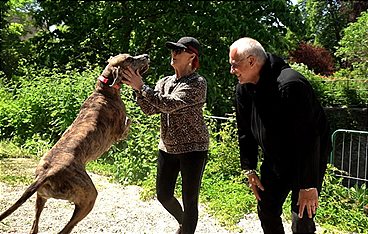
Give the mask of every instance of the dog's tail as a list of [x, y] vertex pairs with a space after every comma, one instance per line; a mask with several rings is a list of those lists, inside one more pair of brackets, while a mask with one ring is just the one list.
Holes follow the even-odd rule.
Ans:
[[0, 221], [1, 221], [5, 218], [11, 214], [17, 209], [27, 200], [36, 192], [41, 185], [45, 183], [45, 181], [47, 180], [38, 178], [38, 179], [29, 186], [23, 194], [18, 200], [18, 201], [13, 204], [13, 205], [0, 215]]

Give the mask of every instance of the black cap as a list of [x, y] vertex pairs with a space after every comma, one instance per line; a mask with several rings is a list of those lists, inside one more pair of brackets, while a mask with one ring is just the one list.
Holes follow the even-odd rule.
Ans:
[[193, 52], [198, 56], [199, 54], [199, 50], [200, 46], [198, 40], [192, 37], [181, 37], [176, 43], [174, 42], [166, 42], [166, 47], [170, 49], [175, 49], [179, 48], [188, 49]]

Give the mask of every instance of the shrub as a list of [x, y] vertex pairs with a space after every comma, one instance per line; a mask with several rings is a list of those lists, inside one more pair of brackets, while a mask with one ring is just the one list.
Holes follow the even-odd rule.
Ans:
[[312, 71], [304, 64], [299, 64], [295, 63], [290, 66], [305, 76], [309, 80], [315, 91], [318, 97], [321, 102], [322, 106], [326, 107], [337, 106], [344, 106], [365, 107], [368, 102], [368, 96], [367, 83], [363, 82], [359, 79], [355, 79], [355, 77], [351, 77], [346, 70], [341, 70], [329, 78], [317, 75]]
[[333, 57], [327, 49], [307, 43], [302, 42], [296, 50], [289, 52], [290, 61], [298, 63], [302, 63], [306, 65], [309, 69], [314, 71], [315, 73], [323, 75], [331, 75], [334, 70], [334, 66]]
[[43, 139], [47, 139], [52, 142], [57, 140], [60, 136], [72, 122], [76, 116], [81, 105], [85, 99], [93, 89], [97, 71], [80, 73], [72, 71], [63, 74], [53, 73], [46, 70], [40, 71], [32, 71], [25, 77], [18, 77], [19, 82], [13, 84], [6, 90], [4, 87], [0, 92], [2, 101], [0, 107], [0, 122], [1, 138], [14, 139], [20, 144], [24, 144], [28, 139], [32, 139], [35, 134], [39, 135]]
[[201, 199], [207, 203], [210, 213], [216, 217], [221, 223], [229, 228], [234, 228], [244, 215], [256, 211], [256, 200], [245, 182], [245, 177], [241, 174], [239, 152], [237, 137], [237, 131], [235, 123], [235, 116], [229, 120], [216, 125], [217, 120], [208, 120], [208, 125], [210, 129], [210, 141], [209, 158], [204, 173], [201, 192]]
[[357, 233], [366, 233], [368, 229], [368, 217], [363, 212], [363, 205], [366, 205], [368, 197], [368, 192], [363, 184], [363, 187], [347, 188], [342, 185], [342, 177], [336, 177], [334, 174], [337, 169], [330, 165], [329, 165], [325, 176], [323, 189], [320, 198], [320, 207], [318, 210], [316, 218], [317, 222], [328, 228], [334, 227], [336, 229]]
[[240, 163], [239, 156], [239, 152], [237, 138], [237, 131], [235, 125], [235, 116], [231, 120], [221, 123], [219, 128], [216, 124], [217, 120], [207, 120], [211, 135], [208, 164], [206, 168], [206, 172], [207, 176], [217, 178], [223, 180], [230, 180], [239, 175], [240, 170], [239, 169]]
[[121, 184], [140, 184], [145, 180], [153, 173], [155, 172], [156, 164], [156, 160], [158, 153], [159, 131], [159, 115], [147, 116], [141, 111], [138, 105], [134, 101], [132, 89], [124, 86], [122, 88], [122, 99], [126, 106], [128, 116], [132, 121], [127, 140], [121, 142], [114, 145], [108, 153], [103, 157], [100, 160], [106, 163], [113, 164], [115, 169], [115, 177]]

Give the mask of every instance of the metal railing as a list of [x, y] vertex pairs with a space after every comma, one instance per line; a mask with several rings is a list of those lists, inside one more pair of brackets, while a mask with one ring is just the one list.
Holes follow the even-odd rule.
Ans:
[[333, 146], [330, 158], [330, 164], [334, 165], [339, 171], [335, 173], [336, 176], [343, 177], [343, 185], [349, 188], [355, 185], [359, 186], [365, 183], [367, 186], [368, 182], [368, 132], [364, 131], [349, 130], [343, 129], [337, 129], [332, 135], [332, 142]]

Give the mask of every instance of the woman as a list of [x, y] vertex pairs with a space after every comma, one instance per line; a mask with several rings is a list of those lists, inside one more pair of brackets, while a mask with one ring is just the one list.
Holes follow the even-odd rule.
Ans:
[[[155, 89], [152, 89], [144, 84], [140, 75], [129, 68], [124, 73], [125, 83], [133, 88], [137, 94], [137, 103], [145, 114], [149, 115], [161, 113], [161, 121], [159, 151], [157, 170], [156, 187], [157, 197], [160, 202], [171, 215], [178, 221], [179, 225], [178, 233], [194, 233], [197, 225], [198, 217], [198, 200], [201, 180], [207, 159], [209, 140], [208, 130], [203, 117], [202, 109], [206, 99], [207, 85], [206, 80], [196, 72], [199, 67], [199, 43], [194, 37], [183, 37], [176, 43], [167, 41], [166, 45], [171, 51], [171, 65], [175, 71], [174, 75], [165, 77], [157, 82]], [[179, 171], [181, 172], [182, 182], [182, 190], [183, 208], [174, 196], [175, 186]]]

